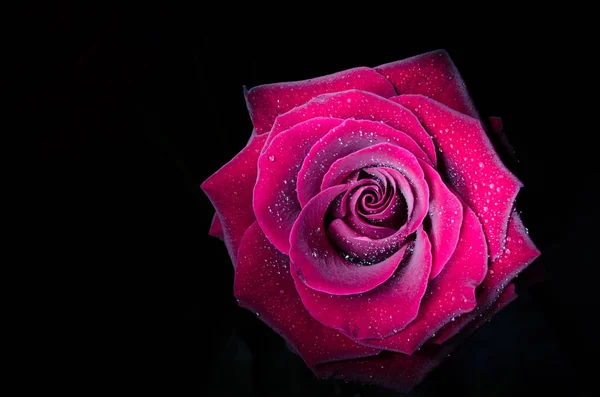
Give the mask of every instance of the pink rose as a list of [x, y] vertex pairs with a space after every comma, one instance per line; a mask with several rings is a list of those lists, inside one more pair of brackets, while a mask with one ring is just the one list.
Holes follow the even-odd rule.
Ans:
[[255, 313], [286, 340], [317, 376], [373, 383], [399, 390], [410, 390], [468, 334], [516, 297], [512, 279], [539, 255], [515, 209], [515, 199], [522, 184], [500, 161], [484, 130], [459, 73], [445, 51], [436, 51], [373, 68], [361, 67], [310, 80], [257, 86], [246, 92], [246, 99], [254, 130], [248, 146], [201, 185], [217, 211], [210, 232], [224, 240], [235, 269], [234, 293], [240, 304]]

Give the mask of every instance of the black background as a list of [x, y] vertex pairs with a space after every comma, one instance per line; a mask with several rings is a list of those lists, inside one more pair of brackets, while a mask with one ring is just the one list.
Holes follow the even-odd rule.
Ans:
[[37, 7], [27, 10], [27, 18], [42, 29], [16, 58], [16, 76], [23, 78], [17, 103], [21, 126], [30, 130], [35, 154], [23, 165], [32, 167], [30, 205], [36, 249], [44, 266], [35, 275], [52, 282], [43, 299], [35, 300], [34, 316], [40, 327], [36, 335], [44, 370], [61, 369], [49, 378], [54, 385], [83, 392], [100, 390], [159, 391], [172, 395], [317, 396], [384, 396], [396, 394], [376, 387], [316, 380], [298, 357], [288, 351], [282, 339], [250, 313], [238, 307], [232, 294], [233, 270], [223, 244], [206, 234], [214, 211], [198, 185], [243, 148], [252, 129], [241, 86], [311, 78], [358, 66], [374, 66], [444, 47], [459, 68], [481, 116], [503, 116], [506, 133], [519, 161], [505, 155], [506, 164], [526, 184], [517, 201], [525, 223], [542, 254], [536, 268], [519, 278], [519, 299], [492, 320], [425, 380], [412, 394], [429, 397], [448, 393], [465, 396], [552, 395], [588, 395], [597, 375], [597, 259], [592, 255], [597, 238], [598, 212], [593, 151], [597, 120], [586, 109], [584, 74], [592, 55], [537, 33], [480, 45], [467, 38], [457, 42], [404, 36], [401, 31], [364, 33], [370, 29], [318, 29], [318, 35], [294, 35], [280, 27], [258, 34], [251, 23], [205, 25], [212, 17], [207, 14], [198, 20], [167, 8], [148, 15], [135, 11]]

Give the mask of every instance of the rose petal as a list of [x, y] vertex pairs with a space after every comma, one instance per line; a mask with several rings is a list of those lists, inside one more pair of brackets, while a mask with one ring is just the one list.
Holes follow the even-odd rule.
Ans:
[[[323, 177], [321, 189], [325, 189], [338, 184], [348, 175], [356, 170], [375, 166], [392, 168], [403, 174], [410, 182], [415, 202], [413, 210], [408, 219], [399, 232], [405, 236], [415, 231], [427, 214], [429, 202], [429, 188], [424, 178], [424, 174], [418, 160], [408, 151], [404, 148], [387, 143], [380, 143], [357, 151], [335, 161]], [[302, 186], [299, 179], [298, 188], [299, 194], [309, 188], [307, 184]], [[312, 178], [312, 174], [302, 174], [305, 165], [298, 175], [307, 176], [302, 180], [307, 181]]]
[[338, 185], [325, 190], [317, 195], [304, 207], [292, 229], [290, 236], [290, 259], [292, 263], [292, 272], [295, 277], [299, 277], [306, 285], [315, 290], [338, 295], [356, 294], [370, 290], [386, 281], [394, 272], [402, 257], [396, 257], [396, 254], [381, 262], [368, 266], [359, 266], [341, 257], [340, 253], [331, 245], [325, 230], [324, 218], [327, 210], [333, 200], [348, 188], [344, 185]]
[[336, 219], [328, 226], [327, 233], [330, 240], [346, 255], [345, 258], [358, 263], [377, 263], [399, 249], [399, 244], [403, 241], [402, 237], [392, 238], [386, 238], [387, 236], [394, 235], [396, 231], [381, 227], [373, 231], [386, 234], [386, 237], [378, 238], [370, 238], [352, 228], [343, 219]]
[[438, 102], [419, 95], [403, 95], [392, 99], [408, 108], [417, 115], [440, 149], [447, 168], [451, 186], [459, 193], [461, 197], [475, 212], [482, 222], [487, 238], [492, 262], [501, 254], [508, 221], [515, 198], [522, 184], [503, 164], [478, 120], [457, 112]]
[[[464, 216], [458, 244], [452, 256], [440, 275], [429, 283], [426, 294], [421, 303], [418, 316], [407, 327], [391, 336], [378, 340], [372, 339], [360, 341], [370, 346], [402, 353], [412, 354], [437, 332], [444, 325], [452, 320], [456, 316], [472, 310], [476, 306], [475, 289], [483, 280], [487, 271], [487, 247], [484, 234], [480, 223], [472, 210], [464, 205]], [[311, 309], [307, 308], [312, 314]]]
[[349, 90], [342, 92], [318, 96], [307, 103], [279, 116], [276, 121], [269, 135], [268, 143], [279, 133], [303, 121], [316, 117], [332, 117], [348, 119], [379, 121], [409, 137], [418, 145], [427, 156], [428, 160], [434, 166], [436, 161], [435, 147], [431, 138], [421, 125], [415, 115], [399, 104], [365, 91]]
[[241, 238], [249, 226], [255, 221], [255, 217], [252, 206], [252, 200], [253, 190], [257, 175], [257, 161], [266, 137], [256, 136], [231, 160], [203, 182], [200, 186], [212, 203], [221, 221], [225, 244], [234, 266], [237, 264], [237, 252]]
[[433, 258], [432, 265], [431, 279], [436, 278], [452, 255], [458, 243], [463, 216], [462, 206], [459, 199], [453, 194], [443, 182], [436, 170], [423, 162], [420, 162], [426, 180], [430, 191], [429, 216], [431, 226], [428, 232], [432, 245], [432, 254]]
[[487, 275], [477, 292], [477, 309], [461, 316], [454, 322], [445, 327], [438, 335], [435, 339], [435, 343], [443, 343], [460, 331], [463, 327], [486, 310], [498, 297], [506, 284], [513, 280], [516, 275], [522, 271], [541, 254], [529, 237], [517, 211], [513, 211], [508, 224], [508, 232], [504, 252], [490, 267]]
[[247, 108], [253, 124], [258, 134], [268, 132], [277, 116], [307, 102], [320, 94], [343, 91], [350, 89], [357, 89], [370, 92], [386, 98], [396, 95], [393, 87], [386, 79], [372, 69], [364, 67], [359, 67], [316, 78], [300, 81], [260, 85], [245, 92]]
[[222, 226], [217, 214], [215, 213], [212, 219], [211, 225], [208, 234], [221, 240], [224, 240], [224, 238]]
[[484, 322], [488, 320], [516, 298], [512, 283], [506, 289], [498, 301], [466, 330], [464, 337], [451, 341], [440, 346], [432, 345], [426, 345], [420, 350], [410, 355], [385, 351], [375, 356], [329, 363], [316, 366], [313, 370], [316, 377], [323, 378], [331, 378], [373, 384], [401, 392], [407, 393], [424, 380], [426, 376], [446, 358], [472, 333]]
[[403, 210], [402, 217], [405, 221], [409, 217], [413, 210], [414, 204], [414, 198], [410, 184], [406, 178], [399, 172], [397, 170], [385, 167], [375, 167], [373, 168], [365, 168], [363, 172], [370, 174], [376, 178], [385, 181], [390, 181], [385, 185], [394, 188], [389, 190], [396, 194], [396, 201], [403, 206]]
[[[414, 245], [410, 244], [412, 251], [406, 250], [405, 259], [391, 278], [376, 288], [358, 295], [333, 295], [316, 291], [308, 287], [292, 273], [297, 290], [306, 308], [314, 318], [328, 327], [333, 328], [355, 339], [372, 338], [381, 338], [403, 328], [416, 318], [427, 284], [431, 267], [430, 243], [426, 234], [421, 226], [417, 231]], [[399, 252], [403, 253], [407, 246], [404, 246]]]
[[234, 287], [234, 294], [239, 300], [240, 305], [258, 314], [260, 319], [282, 336], [287, 342], [305, 361], [310, 366], [320, 363], [377, 354], [379, 350], [363, 346], [334, 330], [323, 326], [306, 311], [297, 293], [289, 271], [289, 258], [277, 250], [263, 233], [258, 224], [255, 223], [249, 227], [240, 244], [239, 261], [236, 271]]
[[256, 218], [262, 229], [272, 243], [281, 251], [287, 254], [289, 250], [289, 235], [293, 225], [301, 210], [300, 204], [297, 198], [296, 187], [298, 172], [307, 153], [316, 141], [333, 128], [339, 125], [344, 120], [331, 118], [315, 118], [299, 124], [277, 136], [263, 152], [258, 161], [258, 176], [253, 197], [253, 206]]
[[324, 188], [323, 178], [331, 165], [337, 160], [358, 151], [380, 143], [386, 143], [403, 148], [413, 156], [421, 160], [428, 159], [425, 154], [410, 137], [397, 131], [390, 127], [381, 123], [363, 120], [347, 120], [326, 135], [310, 149], [298, 174], [298, 197], [301, 205], [305, 205], [311, 198]]
[[402, 60], [382, 65], [375, 69], [389, 80], [394, 86], [399, 95], [406, 94], [420, 94], [438, 101], [455, 110], [473, 117], [478, 118], [477, 112], [470, 98], [463, 80], [457, 69], [446, 51], [438, 50]]

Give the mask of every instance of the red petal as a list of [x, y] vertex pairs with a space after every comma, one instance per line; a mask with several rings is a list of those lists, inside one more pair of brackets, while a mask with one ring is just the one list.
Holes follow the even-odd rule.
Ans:
[[488, 320], [516, 298], [514, 291], [514, 284], [507, 287], [498, 301], [475, 322], [469, 328], [463, 338], [459, 338], [440, 346], [432, 345], [427, 345], [411, 355], [406, 355], [401, 353], [383, 352], [376, 356], [329, 363], [316, 366], [313, 371], [318, 378], [331, 378], [373, 384], [401, 392], [409, 392], [417, 385], [438, 365], [461, 343], [483, 323]]
[[458, 243], [463, 217], [463, 210], [460, 201], [448, 188], [441, 179], [437, 171], [423, 162], [420, 162], [430, 191], [429, 216], [431, 223], [429, 234], [432, 245], [432, 253], [433, 259], [432, 266], [431, 279], [435, 278], [442, 270], [452, 255]]
[[237, 252], [241, 238], [247, 229], [255, 220], [252, 204], [252, 194], [257, 175], [257, 160], [266, 138], [262, 136], [256, 136], [235, 157], [202, 183], [201, 187], [212, 203], [221, 221], [225, 243], [235, 268], [237, 261]]
[[[338, 330], [354, 339], [373, 338], [381, 338], [407, 326], [418, 314], [421, 301], [427, 287], [431, 263], [430, 244], [426, 234], [420, 226], [416, 233], [416, 239], [411, 252], [407, 251], [406, 257], [408, 261], [400, 265], [394, 275], [383, 284], [374, 289], [358, 295], [333, 295], [316, 291], [308, 287], [292, 273], [299, 294], [306, 308], [314, 318], [325, 325]], [[398, 252], [404, 252], [405, 247]]]
[[296, 187], [298, 172], [306, 155], [315, 142], [333, 128], [339, 125], [344, 120], [331, 118], [315, 118], [299, 124], [277, 136], [263, 152], [258, 161], [258, 177], [254, 191], [254, 197], [253, 207], [258, 222], [270, 241], [281, 251], [287, 254], [289, 250], [289, 236], [293, 225], [301, 210], [296, 193]]
[[263, 233], [258, 224], [254, 223], [247, 231], [241, 242], [234, 286], [234, 294], [239, 300], [239, 304], [258, 314], [260, 319], [282, 336], [288, 343], [304, 360], [309, 366], [326, 362], [378, 354], [379, 350], [363, 346], [334, 330], [323, 326], [306, 311], [296, 291], [289, 269], [289, 258], [277, 250]]
[[474, 213], [468, 207], [464, 205], [464, 218], [457, 247], [441, 274], [429, 283], [426, 294], [422, 301], [418, 317], [404, 329], [392, 336], [379, 340], [362, 340], [367, 345], [393, 351], [411, 354], [424, 344], [430, 338], [444, 325], [449, 322], [456, 316], [472, 310], [476, 306], [475, 289], [484, 279], [487, 269], [487, 247], [481, 225]]
[[477, 112], [470, 98], [463, 80], [446, 51], [438, 50], [379, 66], [375, 69], [389, 80], [394, 86], [399, 95], [406, 94], [420, 94], [438, 101], [455, 110], [473, 117], [478, 118]]
[[348, 187], [344, 185], [338, 185], [325, 190], [317, 195], [304, 207], [292, 229], [290, 236], [290, 259], [292, 263], [292, 272], [295, 277], [299, 277], [306, 285], [315, 290], [338, 295], [355, 294], [368, 291], [385, 282], [394, 272], [402, 258], [401, 253], [395, 254], [383, 261], [369, 266], [360, 266], [341, 257], [340, 253], [331, 244], [325, 229], [324, 219], [327, 210], [336, 197], [343, 193]]
[[418, 95], [404, 95], [392, 99], [412, 110], [419, 118], [436, 143], [446, 165], [451, 186], [458, 192], [461, 197], [475, 212], [482, 222], [488, 242], [492, 262], [501, 254], [508, 221], [514, 200], [522, 184], [503, 164], [478, 120], [457, 112], [431, 99]]
[[364, 91], [351, 90], [332, 94], [326, 94], [315, 98], [306, 104], [298, 107], [278, 117], [269, 136], [269, 141], [282, 131], [288, 129], [292, 126], [306, 120], [316, 117], [332, 117], [348, 119], [379, 121], [407, 135], [414, 140], [427, 156], [431, 164], [435, 165], [436, 159], [435, 148], [433, 142], [414, 114], [398, 104], [376, 95]]
[[210, 228], [208, 234], [221, 240], [224, 240], [224, 238], [222, 226], [217, 214], [215, 213], [212, 220]]
[[337, 92], [352, 89], [367, 91], [386, 98], [396, 95], [394, 89], [390, 83], [378, 73], [372, 69], [364, 67], [359, 67], [312, 79], [300, 81], [260, 85], [245, 92], [247, 107], [253, 124], [258, 134], [268, 132], [277, 116], [307, 102], [313, 98], [321, 94]]
[[435, 339], [435, 343], [443, 343], [452, 337], [475, 318], [480, 315], [498, 299], [498, 297], [506, 284], [513, 280], [515, 276], [523, 270], [541, 254], [529, 237], [517, 212], [513, 210], [508, 226], [508, 232], [504, 252], [490, 267], [487, 276], [478, 290], [477, 299], [477, 309], [467, 314], [463, 315], [443, 329]]

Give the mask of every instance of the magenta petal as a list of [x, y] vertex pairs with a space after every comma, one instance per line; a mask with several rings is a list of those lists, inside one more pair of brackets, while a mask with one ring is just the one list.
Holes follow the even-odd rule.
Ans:
[[[357, 151], [335, 161], [323, 177], [321, 189], [326, 189], [342, 182], [346, 176], [350, 175], [353, 171], [376, 166], [381, 167], [388, 167], [398, 171], [408, 179], [413, 190], [414, 202], [414, 208], [402, 230], [405, 235], [412, 233], [420, 225], [427, 214], [429, 202], [429, 188], [424, 178], [424, 174], [419, 162], [412, 154], [404, 148], [387, 143], [380, 143]], [[304, 191], [305, 185], [301, 186], [300, 179], [297, 187], [299, 192]], [[310, 179], [310, 174], [302, 174], [302, 169], [299, 175], [307, 176], [304, 181]]]
[[436, 163], [435, 148], [433, 142], [416, 117], [408, 110], [397, 103], [367, 92], [354, 90], [350, 90], [333, 94], [326, 94], [315, 98], [306, 104], [298, 107], [278, 117], [269, 136], [269, 142], [279, 133], [303, 121], [316, 117], [333, 117], [345, 119], [367, 120], [381, 122], [403, 134], [409, 136], [423, 150], [432, 166]]
[[399, 95], [408, 94], [420, 94], [438, 101], [455, 110], [473, 117], [478, 118], [477, 112], [470, 98], [463, 80], [446, 51], [439, 50], [379, 66], [375, 69], [391, 82]]
[[406, 252], [405, 256], [406, 260], [400, 265], [394, 275], [383, 284], [372, 290], [358, 295], [333, 295], [313, 290], [307, 286], [292, 273], [296, 287], [305, 307], [315, 319], [327, 326], [338, 330], [354, 339], [373, 338], [380, 338], [398, 331], [415, 319], [418, 313], [422, 298], [426, 290], [431, 266], [430, 244], [426, 234], [420, 226], [416, 233], [416, 239], [411, 252], [404, 247], [394, 255]]
[[394, 230], [381, 227], [373, 227], [372, 233], [385, 233], [386, 237], [378, 238], [365, 237], [364, 233], [358, 232], [347, 224], [341, 219], [335, 219], [329, 226], [327, 231], [330, 241], [334, 242], [341, 251], [350, 256], [357, 259], [372, 263], [379, 262], [382, 256], [388, 256], [398, 249], [398, 243], [406, 236], [391, 238], [385, 238], [394, 234]]
[[401, 331], [384, 339], [376, 340], [362, 340], [364, 344], [374, 347], [408, 354], [412, 354], [437, 332], [444, 325], [449, 322], [456, 316], [472, 310], [476, 306], [475, 289], [483, 280], [487, 271], [487, 247], [484, 234], [480, 223], [471, 209], [464, 205], [464, 218], [457, 247], [441, 274], [429, 283], [426, 294], [421, 303], [419, 314], [414, 321]]
[[326, 135], [311, 148], [298, 175], [298, 196], [300, 203], [304, 205], [323, 188], [323, 178], [331, 165], [337, 160], [358, 151], [380, 143], [386, 143], [403, 148], [415, 158], [427, 161], [427, 156], [410, 137], [384, 124], [365, 120], [347, 120]]
[[470, 313], [460, 316], [455, 322], [450, 324], [443, 329], [435, 339], [435, 343], [443, 343], [460, 331], [463, 327], [485, 311], [497, 299], [506, 284], [513, 280], [516, 275], [522, 271], [541, 254], [529, 237], [517, 211], [513, 211], [508, 226], [508, 231], [504, 253], [490, 266], [488, 273], [485, 279], [478, 290], [477, 299], [477, 308]]
[[401, 392], [409, 392], [417, 385], [457, 347], [461, 343], [482, 324], [496, 314], [517, 297], [514, 291], [514, 285], [510, 284], [493, 306], [468, 327], [464, 334], [464, 338], [457, 339], [439, 346], [433, 345], [426, 345], [420, 350], [410, 355], [385, 351], [375, 356], [329, 363], [316, 366], [313, 371], [318, 378], [331, 378], [373, 384]]
[[277, 250], [263, 233], [258, 224], [255, 223], [249, 227], [240, 244], [239, 261], [236, 271], [234, 286], [234, 293], [240, 305], [258, 314], [259, 318], [281, 335], [288, 343], [304, 360], [308, 366], [331, 361], [361, 357], [377, 354], [379, 350], [363, 346], [334, 330], [323, 326], [306, 311], [296, 291], [289, 269], [289, 258]]
[[356, 294], [370, 290], [383, 283], [394, 273], [402, 257], [392, 256], [381, 262], [368, 266], [359, 266], [343, 258], [337, 250], [331, 245], [325, 229], [324, 219], [327, 209], [337, 196], [341, 195], [348, 187], [344, 185], [338, 185], [325, 190], [317, 195], [304, 207], [292, 229], [290, 236], [290, 259], [294, 276], [300, 278], [306, 285], [315, 290], [338, 295]]
[[256, 136], [231, 160], [202, 183], [201, 187], [214, 206], [221, 222], [226, 247], [235, 267], [237, 263], [237, 252], [241, 238], [249, 226], [255, 221], [255, 217], [252, 206], [252, 197], [257, 175], [257, 161], [266, 137]]
[[436, 143], [447, 167], [451, 185], [475, 212], [482, 222], [489, 246], [492, 262], [501, 254], [508, 221], [514, 200], [522, 184], [503, 164], [478, 120], [457, 112], [438, 102], [419, 95], [403, 95], [392, 99], [412, 110], [419, 118]]
[[289, 250], [289, 235], [293, 225], [301, 210], [301, 206], [297, 198], [296, 187], [298, 172], [306, 155], [315, 142], [333, 128], [342, 123], [342, 119], [326, 118], [315, 118], [299, 124], [277, 136], [263, 152], [258, 161], [258, 176], [253, 197], [253, 206], [257, 221], [271, 242], [281, 251], [287, 254]]
[[210, 228], [208, 234], [221, 240], [224, 240], [224, 238], [222, 226], [217, 214], [215, 213], [212, 220]]
[[258, 134], [268, 132], [277, 116], [307, 102], [313, 98], [321, 94], [336, 92], [352, 89], [357, 89], [373, 93], [386, 98], [396, 95], [394, 89], [390, 83], [378, 73], [372, 69], [364, 67], [359, 67], [312, 79], [300, 81], [260, 85], [245, 92], [247, 107], [253, 124]]
[[421, 162], [421, 166], [430, 190], [429, 217], [431, 224], [429, 235], [432, 245], [432, 253], [433, 259], [432, 266], [431, 279], [435, 278], [441, 272], [445, 265], [452, 255], [457, 245], [460, 234], [463, 215], [462, 206], [459, 199], [451, 192], [443, 182], [437, 171], [425, 163]]

